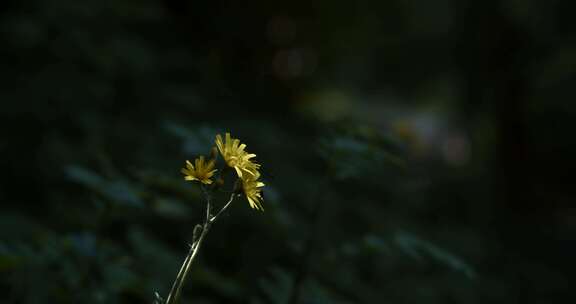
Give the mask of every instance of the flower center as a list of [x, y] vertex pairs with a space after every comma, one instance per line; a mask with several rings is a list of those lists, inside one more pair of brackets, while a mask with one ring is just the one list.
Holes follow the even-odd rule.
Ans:
[[236, 167], [234, 166], [238, 165], [238, 158], [233, 156], [228, 160], [228, 165], [232, 167]]

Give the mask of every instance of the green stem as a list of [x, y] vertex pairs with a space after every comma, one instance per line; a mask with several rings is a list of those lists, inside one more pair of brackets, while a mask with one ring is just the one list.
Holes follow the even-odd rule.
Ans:
[[[173, 303], [177, 303], [180, 296], [181, 290], [184, 283], [189, 272], [191, 264], [199, 251], [200, 246], [209, 229], [209, 225], [205, 224], [202, 232], [198, 239], [191, 249], [187, 263], [185, 264], [185, 268], [180, 281], [176, 289]], [[167, 301], [166, 304], [172, 304]]]
[[230, 205], [234, 199], [235, 195], [236, 194], [232, 193], [229, 200], [228, 201], [215, 216], [212, 217], [209, 222], [211, 223], [215, 221], [221, 213], [223, 213]]
[[189, 247], [191, 247], [189, 253], [183, 263], [181, 267], [173, 284], [169, 294], [165, 302], [163, 303], [167, 304], [174, 303], [175, 301], [174, 296], [176, 292], [176, 291], [181, 284], [182, 280], [182, 276], [187, 265], [188, 265], [193, 252], [195, 243], [194, 243]]
[[192, 264], [199, 251], [201, 245], [210, 228], [211, 224], [217, 219], [220, 214], [230, 206], [236, 194], [231, 194], [229, 201], [217, 212], [215, 216], [211, 216], [211, 195], [203, 188], [202, 188], [207, 200], [206, 220], [202, 226], [202, 232], [198, 237], [194, 239], [189, 252], [181, 267], [173, 284], [169, 294], [164, 304], [173, 304], [177, 303], [180, 297], [181, 290], [183, 285], [190, 270]]

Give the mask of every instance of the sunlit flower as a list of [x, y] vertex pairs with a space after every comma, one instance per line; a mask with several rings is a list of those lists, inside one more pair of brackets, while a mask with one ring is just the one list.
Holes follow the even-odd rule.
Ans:
[[214, 159], [207, 162], [205, 162], [204, 156], [201, 156], [195, 160], [194, 166], [190, 161], [186, 161], [186, 168], [184, 168], [180, 171], [185, 175], [185, 180], [192, 181], [198, 181], [204, 184], [212, 184], [212, 180], [210, 179], [214, 174], [218, 170], [214, 169], [215, 163]]
[[216, 137], [216, 144], [227, 165], [234, 168], [241, 179], [246, 175], [242, 172], [245, 172], [252, 176], [257, 176], [260, 165], [249, 160], [257, 155], [251, 154], [245, 151], [246, 146], [245, 144], [241, 144], [239, 139], [231, 138], [230, 133], [225, 133], [225, 142], [219, 133]]
[[255, 209], [263, 211], [262, 202], [263, 200], [261, 187], [266, 185], [258, 180], [259, 174], [255, 176], [251, 176], [242, 180], [242, 189], [251, 207]]

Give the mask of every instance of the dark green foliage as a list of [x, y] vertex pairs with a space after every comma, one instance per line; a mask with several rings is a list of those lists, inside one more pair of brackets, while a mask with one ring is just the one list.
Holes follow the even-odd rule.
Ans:
[[[246, 143], [262, 165], [265, 213], [250, 209], [244, 198], [237, 199], [212, 227], [184, 287], [182, 303], [251, 303], [255, 304], [344, 303], [563, 303], [574, 267], [574, 220], [572, 171], [563, 159], [572, 158], [569, 129], [574, 120], [572, 76], [576, 52], [570, 41], [570, 9], [551, 8], [572, 5], [555, 0], [553, 5], [490, 1], [314, 1], [256, 1], [254, 8], [243, 2], [159, 0], [132, 1], [126, 0], [40, 0], [7, 2], [0, 18], [0, 172], [0, 277], [1, 303], [153, 303], [155, 295], [165, 297], [187, 252], [195, 225], [203, 219], [205, 203], [197, 185], [184, 181], [179, 169], [199, 154], [208, 155], [216, 134], [228, 131]], [[214, 201], [220, 207], [230, 194], [221, 192]]]

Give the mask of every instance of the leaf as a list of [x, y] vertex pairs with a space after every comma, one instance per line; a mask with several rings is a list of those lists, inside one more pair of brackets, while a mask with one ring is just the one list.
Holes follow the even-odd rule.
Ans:
[[164, 129], [182, 140], [182, 150], [185, 155], [199, 155], [207, 153], [214, 144], [214, 139], [216, 134], [219, 133], [217, 129], [207, 126], [201, 126], [194, 129], [191, 129], [175, 123], [167, 122], [164, 125]]
[[154, 201], [153, 208], [154, 206], [154, 211], [160, 215], [172, 218], [187, 218], [191, 214], [190, 209], [187, 205], [182, 202], [178, 200], [167, 198], [163, 198], [161, 197]]
[[431, 258], [447, 266], [456, 271], [464, 273], [467, 277], [471, 279], [476, 277], [476, 273], [471, 266], [466, 263], [460, 258], [445, 250], [427, 241], [421, 239], [411, 234], [404, 232], [399, 232], [394, 236], [394, 241], [402, 250], [415, 259], [422, 260], [426, 257]]
[[104, 187], [105, 181], [100, 176], [93, 172], [89, 170], [79, 166], [72, 165], [65, 168], [65, 172], [67, 175], [67, 177], [74, 181], [89, 187], [97, 189]]
[[113, 202], [134, 207], [144, 207], [144, 202], [140, 199], [139, 192], [133, 185], [126, 180], [121, 179], [111, 180], [107, 180], [95, 173], [89, 170], [79, 166], [72, 165], [66, 167], [65, 171], [69, 179], [70, 179], [85, 186], [91, 190], [103, 196]]
[[405, 166], [404, 162], [398, 157], [394, 155], [379, 145], [368, 141], [349, 136], [335, 136], [321, 141], [320, 140], [318, 151], [321, 157], [325, 159], [333, 168], [337, 178], [342, 179], [356, 178], [377, 173], [385, 166], [401, 167]]

